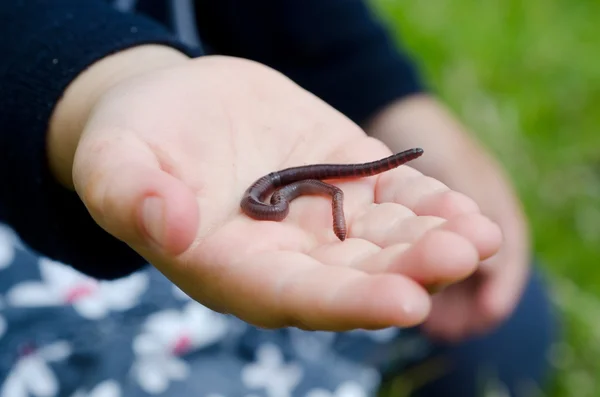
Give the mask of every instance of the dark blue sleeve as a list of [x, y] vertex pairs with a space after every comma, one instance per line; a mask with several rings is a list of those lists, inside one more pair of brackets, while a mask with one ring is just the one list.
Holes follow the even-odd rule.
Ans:
[[426, 89], [415, 65], [409, 55], [401, 50], [381, 19], [370, 7], [367, 0], [270, 0], [256, 1], [234, 0], [221, 0], [217, 2], [197, 2], [197, 11], [203, 42], [216, 52], [253, 59], [277, 69], [342, 112], [359, 124], [365, 121], [391, 102]]
[[101, 229], [93, 220], [76, 194], [58, 185], [49, 172], [45, 148], [45, 138], [51, 112], [67, 86], [81, 72], [92, 63], [112, 53], [140, 44], [157, 43], [172, 46], [191, 56], [199, 55], [196, 50], [184, 47], [164, 26], [140, 15], [122, 13], [114, 9], [106, 2], [98, 0], [12, 0], [0, 2], [0, 213], [3, 221], [12, 226], [28, 246], [49, 257], [69, 264], [91, 276], [110, 279], [128, 274], [144, 265], [145, 261], [126, 245]]

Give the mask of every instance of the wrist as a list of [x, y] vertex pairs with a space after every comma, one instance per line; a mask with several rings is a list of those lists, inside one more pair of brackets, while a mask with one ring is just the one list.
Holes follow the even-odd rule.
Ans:
[[159, 45], [141, 45], [108, 56], [94, 63], [71, 82], [65, 91], [63, 96], [56, 106], [50, 119], [48, 131], [46, 148], [51, 172], [58, 182], [69, 189], [73, 189], [72, 173], [73, 159], [81, 134], [96, 103], [110, 88], [127, 79], [138, 75], [168, 67], [187, 61], [188, 57], [175, 49]]
[[414, 168], [455, 188], [463, 184], [465, 179], [477, 178], [485, 174], [499, 177], [504, 187], [509, 185], [507, 178], [501, 165], [481, 142], [436, 98], [427, 94], [418, 94], [392, 103], [373, 118], [365, 128], [366, 132], [389, 146], [392, 151], [399, 151], [409, 147], [420, 147], [424, 149], [425, 154], [411, 163]]
[[379, 113], [365, 129], [368, 134], [382, 141], [393, 151], [399, 151], [409, 147], [420, 147], [424, 149], [425, 154], [411, 163], [418, 170], [447, 184], [454, 189], [458, 189], [471, 181], [478, 180], [485, 176], [490, 186], [497, 185], [499, 189], [512, 192], [512, 188], [502, 166], [492, 155], [459, 121], [451, 112], [436, 99], [430, 95], [420, 94], [395, 102]]

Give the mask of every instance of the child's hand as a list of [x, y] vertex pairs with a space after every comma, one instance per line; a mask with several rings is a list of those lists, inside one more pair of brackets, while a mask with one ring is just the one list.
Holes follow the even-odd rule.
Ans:
[[520, 203], [502, 169], [495, 161], [437, 101], [425, 96], [418, 96], [392, 105], [375, 118], [368, 131], [394, 149], [419, 144], [429, 156], [424, 156], [411, 164], [416, 168], [474, 199], [480, 207], [483, 213], [499, 224], [503, 231], [504, 241], [502, 247], [498, 253], [484, 262], [475, 274], [463, 282], [450, 286], [434, 297], [432, 312], [424, 327], [431, 335], [450, 340], [457, 340], [488, 331], [498, 325], [511, 314], [519, 300], [528, 276], [530, 259], [530, 246], [527, 225]]
[[333, 330], [415, 325], [430, 313], [430, 297], [420, 283], [453, 283], [468, 277], [481, 261], [497, 252], [502, 238], [498, 227], [480, 214], [474, 201], [405, 165], [372, 178], [360, 178], [338, 184], [345, 192], [344, 207], [349, 229], [348, 239], [341, 243], [333, 234], [330, 198], [306, 195], [292, 202], [289, 216], [282, 222], [256, 221], [241, 213], [239, 203], [246, 188], [260, 176], [289, 166], [323, 162], [352, 163], [382, 158], [392, 153], [381, 142], [367, 137], [356, 125], [310, 94], [272, 70], [247, 61], [218, 57], [209, 57], [181, 62], [120, 80], [95, 103], [76, 146], [72, 183], [96, 221], [107, 231], [129, 244], [194, 299], [215, 310], [231, 313], [255, 325], [267, 327], [294, 326], [310, 329]]

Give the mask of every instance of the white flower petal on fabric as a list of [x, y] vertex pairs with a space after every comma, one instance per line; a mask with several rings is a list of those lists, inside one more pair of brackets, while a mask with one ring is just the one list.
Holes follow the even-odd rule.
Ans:
[[343, 383], [336, 389], [335, 393], [335, 397], [367, 397], [366, 391], [357, 383], [352, 381], [348, 381]]
[[[88, 281], [81, 277], [78, 279], [72, 271], [66, 270], [67, 267], [57, 262], [44, 258], [39, 258], [39, 263], [40, 273], [42, 278], [41, 282], [26, 281], [15, 285], [7, 294], [6, 299], [10, 305], [22, 307], [45, 307], [62, 305], [83, 295], [88, 295], [95, 289], [95, 285], [93, 281]], [[77, 284], [77, 280], [85, 280], [86, 284], [81, 283]], [[75, 285], [77, 288], [70, 288]]]
[[0, 389], [0, 397], [29, 397], [29, 395], [25, 383], [21, 379], [18, 373], [13, 370], [7, 376], [5, 380]]
[[[190, 376], [190, 370], [188, 364], [177, 356], [187, 353], [193, 348], [202, 347], [215, 342], [224, 337], [227, 331], [227, 319], [210, 310], [194, 301], [190, 301], [182, 310], [168, 309], [154, 313], [147, 318], [143, 326], [143, 332], [135, 337], [133, 343], [133, 350], [136, 355], [136, 361], [132, 368], [134, 376], [142, 388], [149, 393], [157, 393], [167, 388], [171, 380], [181, 381]], [[147, 379], [150, 373], [155, 379]]]
[[150, 394], [159, 394], [165, 392], [169, 384], [169, 380], [163, 371], [161, 367], [156, 365], [152, 362], [140, 362], [135, 364], [134, 371], [134, 376], [143, 390]]
[[16, 242], [18, 239], [15, 234], [13, 230], [2, 224], [0, 224], [0, 270], [7, 268], [13, 262], [15, 255]]
[[31, 394], [36, 397], [53, 397], [58, 393], [59, 387], [58, 381], [55, 375], [44, 360], [35, 353], [25, 358], [20, 360], [17, 365], [19, 366], [18, 371], [22, 380]]
[[27, 351], [17, 362], [8, 374], [5, 381], [0, 390], [0, 397], [54, 397], [58, 393], [59, 385], [57, 378], [47, 363], [49, 361], [58, 361], [65, 358], [71, 354], [71, 349], [69, 344], [65, 342], [57, 342], [37, 350]]
[[72, 303], [74, 309], [83, 317], [90, 320], [98, 320], [104, 318], [109, 314], [109, 310], [105, 303], [99, 296], [95, 295], [95, 296], [78, 300]]
[[144, 325], [145, 333], [151, 335], [163, 349], [168, 349], [168, 346], [172, 344], [176, 344], [176, 340], [181, 336], [181, 314], [178, 310], [172, 309], [169, 309], [154, 313], [148, 317]]
[[109, 304], [110, 307], [115, 310], [123, 311], [131, 309], [139, 303], [139, 299], [147, 289], [149, 285], [149, 278], [147, 274], [143, 273], [134, 273], [127, 277], [108, 282], [102, 282], [100, 285], [100, 293]]
[[87, 397], [122, 397], [122, 391], [120, 386], [117, 381], [111, 380], [105, 380], [94, 387], [87, 395]]
[[44, 284], [39, 282], [34, 282], [26, 281], [14, 285], [6, 294], [6, 300], [9, 305], [20, 307], [42, 307], [55, 306], [61, 303], [60, 297]]
[[359, 384], [366, 390], [373, 390], [377, 388], [381, 385], [382, 379], [382, 375], [377, 369], [370, 367], [365, 366], [356, 377], [353, 378], [355, 383]]
[[78, 314], [87, 319], [96, 320], [107, 316], [111, 310], [122, 311], [127, 310], [138, 304], [140, 297], [148, 286], [148, 277], [144, 274], [135, 274], [121, 280], [99, 282], [60, 262], [43, 257], [38, 260], [42, 282], [27, 282], [16, 285], [8, 296], [13, 304], [21, 306], [58, 306], [71, 305]]
[[49, 361], [57, 361], [67, 358], [71, 353], [71, 349], [69, 344], [65, 342], [57, 342], [52, 344], [45, 346], [36, 351], [35, 350], [26, 352], [17, 362], [10, 371], [1, 389], [0, 397], [28, 397], [32, 396], [37, 397], [53, 397], [58, 393], [59, 387], [58, 381], [52, 370], [47, 363]]
[[155, 313], [149, 316], [144, 326], [145, 333], [150, 334], [168, 349], [177, 354], [182, 354], [194, 348], [204, 347], [214, 343], [224, 338], [227, 333], [228, 327], [228, 321], [226, 317], [212, 311], [196, 302], [189, 302], [181, 311], [170, 309]]
[[170, 358], [164, 361], [164, 367], [165, 373], [167, 373], [171, 379], [179, 380], [183, 380], [187, 378], [190, 374], [190, 369], [186, 362], [176, 357], [171, 356]]
[[79, 284], [83, 284], [95, 286], [99, 283], [92, 278], [87, 276], [71, 267], [61, 262], [52, 260], [45, 257], [40, 257], [38, 263], [42, 279], [49, 285], [53, 286], [58, 291], [63, 291], [68, 289], [70, 285]]
[[351, 381], [347, 381], [338, 386], [333, 393], [329, 391], [322, 388], [315, 388], [310, 390], [306, 393], [305, 397], [367, 397], [367, 393], [358, 383]]
[[186, 362], [176, 357], [165, 354], [156, 354], [154, 355], [138, 357], [132, 368], [133, 375], [142, 389], [151, 394], [158, 394], [167, 390], [171, 380], [176, 380], [181, 381], [189, 376], [190, 370]]
[[242, 369], [241, 378], [244, 385], [250, 388], [264, 388], [269, 397], [289, 397], [302, 378], [303, 372], [301, 367], [293, 363], [286, 364], [279, 348], [275, 344], [268, 343], [259, 346], [256, 352], [256, 362], [245, 365]]
[[136, 359], [132, 369], [134, 377], [142, 389], [151, 394], [160, 393], [167, 389], [171, 380], [183, 380], [191, 374], [187, 363], [176, 356], [179, 344], [183, 342], [182, 349], [186, 350], [190, 343], [186, 334], [187, 330], [182, 326], [184, 322], [180, 311], [170, 309], [155, 313], [148, 317], [143, 328], [143, 333], [135, 337], [133, 343], [133, 350], [136, 355]]
[[135, 354], [142, 356], [147, 356], [157, 354], [161, 354], [164, 350], [164, 346], [158, 338], [151, 334], [145, 333], [134, 337], [133, 342], [132, 348]]
[[290, 343], [296, 354], [305, 360], [312, 361], [317, 361], [321, 360], [323, 356], [329, 352], [332, 345], [335, 341], [337, 336], [335, 332], [320, 331], [308, 332], [295, 328], [289, 329]]
[[188, 329], [188, 333], [192, 340], [192, 345], [197, 348], [211, 345], [224, 338], [228, 332], [229, 326], [229, 321], [224, 315], [217, 313], [196, 302], [191, 302], [186, 305], [183, 313], [184, 327]]

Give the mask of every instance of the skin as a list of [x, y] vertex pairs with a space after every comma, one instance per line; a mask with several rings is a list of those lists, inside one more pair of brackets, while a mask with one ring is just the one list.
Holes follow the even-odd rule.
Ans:
[[364, 127], [368, 134], [381, 140], [393, 150], [417, 144], [421, 145], [428, 155], [411, 162], [411, 166], [443, 182], [453, 189], [467, 195], [476, 201], [483, 213], [499, 225], [503, 231], [504, 241], [498, 253], [484, 261], [477, 271], [468, 279], [447, 288], [434, 297], [432, 311], [422, 328], [433, 337], [452, 342], [491, 331], [502, 323], [514, 310], [521, 296], [530, 270], [531, 250], [528, 223], [517, 195], [502, 167], [445, 106], [429, 95], [416, 95], [405, 100], [395, 102], [382, 111]]
[[255, 221], [242, 213], [238, 204], [246, 188], [261, 175], [291, 166], [315, 163], [358, 163], [386, 157], [393, 152], [379, 140], [367, 136], [363, 130], [335, 110], [275, 71], [252, 62], [226, 57], [207, 57], [191, 60], [173, 50], [159, 46], [140, 46], [99, 60], [74, 81], [55, 110], [48, 133], [48, 153], [53, 174], [64, 186], [75, 189], [100, 227], [130, 245], [191, 297], [215, 311], [230, 313], [254, 325], [267, 328], [294, 326], [304, 329], [340, 331], [358, 328], [373, 329], [391, 326], [410, 326], [422, 323], [430, 313], [432, 301], [424, 285], [451, 284], [465, 279], [475, 272], [480, 262], [494, 255], [502, 245], [500, 227], [481, 214], [474, 200], [405, 165], [377, 176], [335, 183], [344, 190], [344, 208], [350, 233], [343, 243], [331, 231], [331, 206], [326, 197], [299, 196], [284, 222]]

